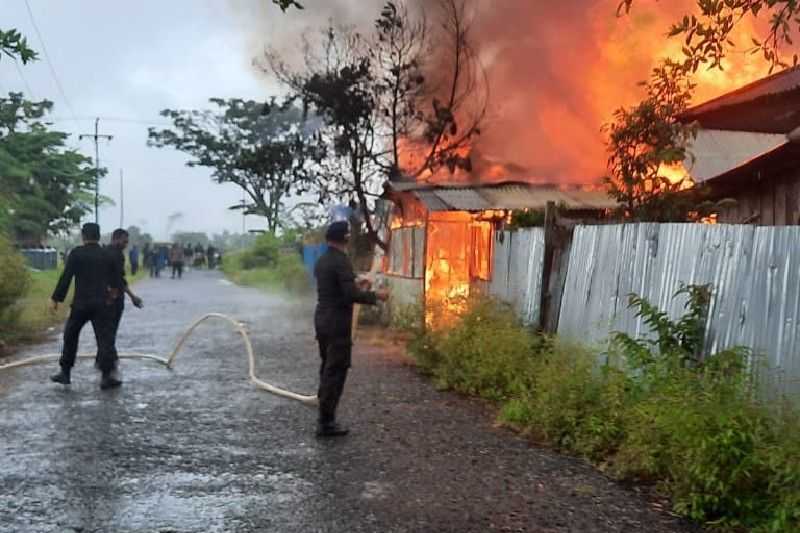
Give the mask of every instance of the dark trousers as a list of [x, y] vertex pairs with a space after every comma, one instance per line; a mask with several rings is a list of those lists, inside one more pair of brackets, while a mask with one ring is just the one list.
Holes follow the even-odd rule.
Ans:
[[131, 274], [135, 276], [137, 273], [139, 268], [139, 264], [138, 261], [136, 262], [131, 262]]
[[114, 303], [111, 307], [112, 309], [112, 313], [113, 331], [115, 342], [116, 344], [116, 340], [118, 331], [122, 316], [124, 312], [124, 292], [120, 297], [116, 299]]
[[342, 338], [318, 337], [318, 341], [321, 359], [320, 374], [320, 382], [318, 391], [319, 405], [319, 424], [328, 425], [335, 422], [337, 407], [343, 391], [349, 369], [351, 365], [351, 351], [352, 343], [349, 337]]
[[114, 313], [113, 306], [98, 305], [84, 308], [73, 308], [66, 323], [63, 340], [63, 351], [59, 362], [61, 367], [68, 371], [74, 366], [77, 353], [80, 332], [87, 322], [91, 322], [94, 331], [97, 344], [96, 367], [104, 373], [112, 372], [116, 367], [118, 358], [115, 346]]
[[179, 279], [182, 278], [183, 266], [183, 262], [175, 262], [173, 263], [172, 264], [172, 278], [176, 278], [176, 274]]

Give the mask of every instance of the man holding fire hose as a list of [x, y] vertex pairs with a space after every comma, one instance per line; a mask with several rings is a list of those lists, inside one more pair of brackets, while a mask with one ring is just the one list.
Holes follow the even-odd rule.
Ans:
[[350, 233], [348, 222], [333, 222], [326, 231], [327, 250], [320, 258], [315, 267], [315, 276], [317, 283], [318, 301], [315, 313], [315, 327], [321, 357], [320, 382], [318, 391], [319, 413], [317, 437], [330, 437], [347, 435], [348, 430], [336, 423], [336, 411], [351, 363], [353, 306], [357, 303], [375, 305], [378, 300], [385, 301], [389, 298], [388, 290], [369, 291], [370, 283], [366, 280], [357, 282], [350, 259], [347, 254]]

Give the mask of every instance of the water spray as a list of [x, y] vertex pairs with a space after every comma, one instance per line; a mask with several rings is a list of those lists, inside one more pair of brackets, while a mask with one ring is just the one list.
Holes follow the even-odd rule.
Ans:
[[[297, 401], [311, 407], [318, 405], [318, 397], [303, 395], [286, 390], [268, 383], [258, 378], [255, 373], [255, 356], [249, 336], [243, 324], [226, 315], [217, 313], [211, 313], [205, 315], [193, 322], [180, 339], [171, 354], [166, 358], [153, 354], [130, 352], [118, 353], [119, 358], [149, 360], [162, 364], [168, 369], [172, 370], [177, 355], [186, 341], [200, 324], [211, 319], [217, 319], [230, 323], [243, 339], [247, 353], [249, 369], [249, 380], [259, 389], [277, 396]], [[46, 354], [31, 357], [0, 366], [0, 371], [46, 363], [60, 359], [60, 354]], [[77, 358], [94, 358], [96, 354], [79, 354]]]

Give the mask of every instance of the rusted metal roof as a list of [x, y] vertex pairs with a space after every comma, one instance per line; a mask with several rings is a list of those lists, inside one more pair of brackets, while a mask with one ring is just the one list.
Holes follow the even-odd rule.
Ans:
[[695, 116], [724, 107], [750, 102], [764, 96], [774, 95], [800, 89], [800, 67], [793, 67], [746, 85], [741, 88], [698, 105], [688, 110], [684, 115], [689, 116]]
[[583, 188], [513, 182], [493, 184], [471, 184], [433, 185], [422, 183], [401, 182], [389, 185], [398, 192], [408, 192], [418, 197], [430, 211], [481, 211], [495, 209], [542, 209], [550, 202], [575, 210], [603, 210], [617, 207], [616, 202], [603, 191], [587, 190]]
[[731, 92], [691, 108], [681, 116], [681, 120], [688, 122], [698, 121], [702, 127], [725, 130], [750, 131], [769, 133], [787, 133], [800, 126], [800, 67], [794, 67], [757, 81]]

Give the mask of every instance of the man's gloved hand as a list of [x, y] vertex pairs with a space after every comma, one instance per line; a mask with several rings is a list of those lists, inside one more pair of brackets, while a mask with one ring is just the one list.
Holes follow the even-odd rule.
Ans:
[[140, 297], [136, 296], [133, 296], [132, 299], [133, 304], [135, 307], [140, 309], [143, 308], [143, 301]]

